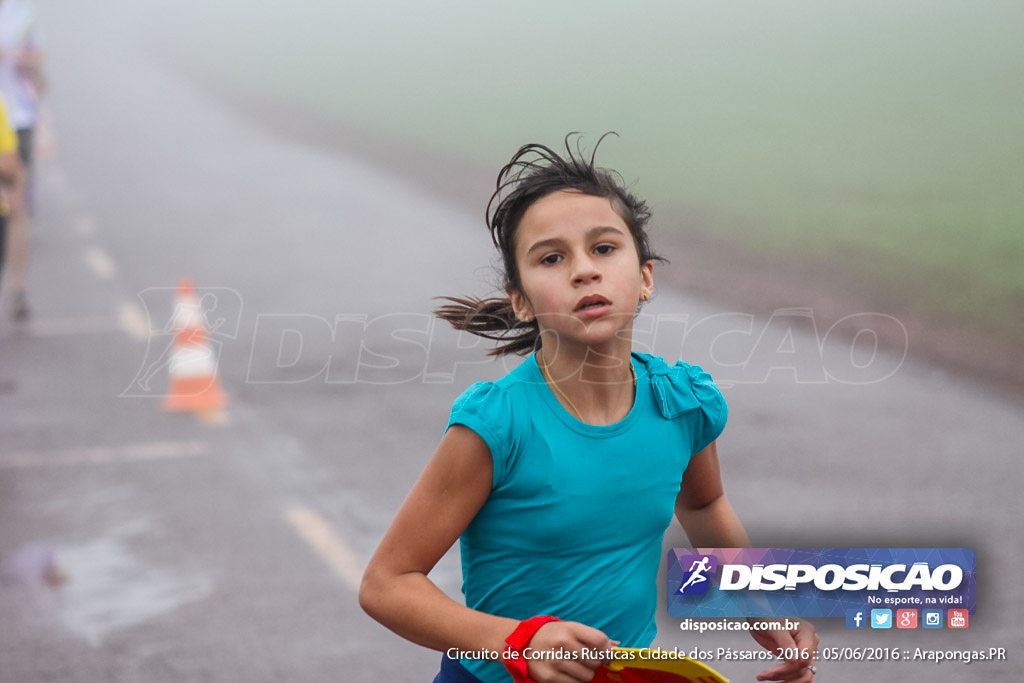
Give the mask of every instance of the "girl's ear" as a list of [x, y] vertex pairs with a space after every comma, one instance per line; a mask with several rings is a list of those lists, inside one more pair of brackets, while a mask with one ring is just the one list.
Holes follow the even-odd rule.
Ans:
[[653, 272], [654, 264], [653, 260], [649, 260], [642, 264], [640, 269], [641, 279], [641, 299], [649, 299], [653, 294], [654, 285], [653, 282]]
[[532, 308], [524, 294], [518, 290], [512, 289], [507, 289], [506, 293], [511, 303], [515, 316], [520, 320], [528, 323], [533, 316]]

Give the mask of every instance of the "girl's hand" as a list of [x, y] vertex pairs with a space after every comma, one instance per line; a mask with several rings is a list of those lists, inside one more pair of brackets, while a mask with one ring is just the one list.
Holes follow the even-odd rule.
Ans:
[[760, 672], [757, 677], [757, 681], [787, 681], [795, 683], [812, 683], [814, 679], [814, 665], [820, 639], [811, 623], [797, 619], [798, 627], [793, 631], [779, 630], [750, 630], [751, 634], [758, 643], [778, 656], [786, 658], [783, 662], [770, 669]]
[[547, 623], [538, 630], [526, 648], [526, 653], [531, 656], [528, 662], [528, 672], [531, 679], [537, 683], [582, 683], [593, 679], [595, 669], [611, 659], [611, 650], [618, 644], [611, 640], [601, 631], [577, 622], [556, 621]]

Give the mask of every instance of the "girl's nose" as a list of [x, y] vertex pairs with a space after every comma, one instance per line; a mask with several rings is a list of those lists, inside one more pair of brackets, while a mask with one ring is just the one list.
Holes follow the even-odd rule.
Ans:
[[574, 285], [586, 284], [592, 282], [599, 281], [601, 277], [601, 273], [594, 260], [588, 257], [582, 257], [577, 259], [573, 262], [575, 267], [572, 276], [572, 281]]

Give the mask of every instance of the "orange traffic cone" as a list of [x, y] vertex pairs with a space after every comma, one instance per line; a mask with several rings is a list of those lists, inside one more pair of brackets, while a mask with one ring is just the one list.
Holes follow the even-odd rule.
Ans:
[[172, 319], [174, 338], [169, 367], [169, 389], [164, 404], [164, 410], [171, 411], [213, 412], [225, 406], [227, 396], [223, 393], [217, 374], [217, 360], [207, 339], [205, 316], [191, 280], [185, 278], [180, 281], [175, 310]]

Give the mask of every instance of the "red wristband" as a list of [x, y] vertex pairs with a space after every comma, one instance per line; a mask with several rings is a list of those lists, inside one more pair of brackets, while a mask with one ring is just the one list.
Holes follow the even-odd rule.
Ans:
[[532, 683], [527, 674], [528, 663], [523, 654], [526, 647], [539, 629], [544, 625], [553, 621], [560, 621], [556, 616], [536, 616], [521, 622], [513, 632], [506, 639], [507, 646], [504, 651], [502, 659], [503, 663], [510, 673], [516, 683]]

